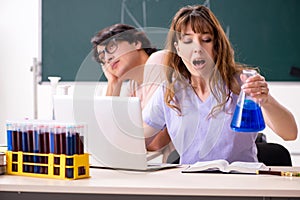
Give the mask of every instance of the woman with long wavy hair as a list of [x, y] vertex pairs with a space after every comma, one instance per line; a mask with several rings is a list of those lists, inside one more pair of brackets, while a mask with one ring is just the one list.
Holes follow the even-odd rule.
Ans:
[[257, 162], [257, 149], [255, 143], [257, 132], [244, 133], [240, 132], [235, 132], [229, 127], [241, 88], [247, 94], [260, 104], [266, 124], [278, 135], [285, 140], [294, 140], [297, 136], [297, 126], [293, 115], [273, 98], [269, 92], [268, 84], [260, 74], [250, 77], [243, 85], [241, 73], [245, 66], [234, 62], [234, 51], [219, 22], [213, 13], [207, 8], [201, 5], [182, 7], [174, 16], [167, 39], [165, 64], [168, 68], [167, 73], [167, 81], [159, 88], [143, 111], [143, 116], [145, 124], [145, 133], [149, 138], [160, 130], [166, 128], [175, 147], [180, 156], [180, 164], [190, 164], [200, 161], [224, 159], [229, 162], [240, 161]]

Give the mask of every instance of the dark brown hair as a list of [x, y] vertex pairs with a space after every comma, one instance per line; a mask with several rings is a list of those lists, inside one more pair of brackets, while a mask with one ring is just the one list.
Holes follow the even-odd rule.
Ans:
[[97, 47], [99, 45], [106, 45], [110, 39], [115, 38], [119, 40], [127, 41], [131, 44], [135, 42], [140, 41], [142, 45], [142, 49], [149, 55], [156, 51], [156, 48], [153, 48], [150, 41], [144, 32], [140, 31], [134, 27], [126, 24], [115, 24], [113, 25], [105, 28], [101, 30], [93, 37], [92, 36], [91, 42], [93, 46], [93, 53], [94, 57], [97, 62], [101, 63], [98, 56]]

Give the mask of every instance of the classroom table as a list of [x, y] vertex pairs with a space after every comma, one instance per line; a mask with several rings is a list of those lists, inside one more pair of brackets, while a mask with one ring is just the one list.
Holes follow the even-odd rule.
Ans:
[[[8, 175], [4, 175], [0, 176], [0, 199], [23, 199], [27, 200], [64, 199], [79, 200], [100, 199], [116, 200], [127, 199], [138, 199], [149, 200], [157, 199], [161, 200], [168, 199], [176, 200], [183, 199], [187, 200], [202, 199], [300, 199], [300, 177], [292, 177], [268, 175], [231, 174], [209, 173], [181, 173], [182, 169], [187, 166], [180, 166], [180, 167], [151, 172], [140, 172], [119, 170], [103, 169], [90, 169], [90, 178], [74, 180], [65, 180]], [[300, 168], [289, 168], [285, 167], [284, 170], [300, 170]]]

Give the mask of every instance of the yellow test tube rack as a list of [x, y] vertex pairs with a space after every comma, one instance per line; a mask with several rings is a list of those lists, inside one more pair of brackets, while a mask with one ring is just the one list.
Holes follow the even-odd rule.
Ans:
[[[7, 174], [14, 175], [37, 177], [47, 178], [64, 179], [75, 180], [73, 179], [89, 178], [89, 154], [75, 154], [70, 156], [63, 154], [60, 155], [56, 154], [47, 154], [20, 152], [22, 151], [15, 152], [11, 151], [7, 151], [6, 156]], [[43, 162], [37, 162], [36, 159], [38, 159]]]

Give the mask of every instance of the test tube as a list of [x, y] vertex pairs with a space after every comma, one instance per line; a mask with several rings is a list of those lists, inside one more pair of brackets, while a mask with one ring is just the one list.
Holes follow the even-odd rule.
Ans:
[[[33, 152], [34, 146], [34, 136], [33, 127], [32, 123], [28, 123], [26, 127], [27, 132], [28, 148], [28, 152], [33, 153], [34, 151]], [[28, 162], [33, 163], [34, 159], [35, 158], [31, 155], [29, 156], [28, 157]], [[32, 173], [34, 172], [34, 168], [33, 165], [29, 165], [29, 172]]]
[[[39, 147], [40, 147], [39, 129], [38, 125], [35, 123], [32, 124], [33, 132], [33, 140], [34, 138], [33, 145], [33, 152], [36, 154], [38, 154], [40, 151]], [[34, 173], [40, 173], [40, 165], [39, 167], [40, 161], [40, 156], [36, 155], [34, 155], [34, 157], [33, 157], [35, 165], [34, 166]]]
[[[61, 151], [60, 150], [60, 141], [61, 127], [59, 125], [55, 125], [54, 130], [54, 140], [53, 138], [54, 144], [54, 148], [53, 150], [55, 155], [54, 156], [54, 163], [55, 165], [59, 165], [60, 163], [60, 158], [56, 156], [59, 155]], [[59, 175], [59, 167], [55, 167], [54, 165], [54, 175]]]
[[[18, 135], [17, 124], [15, 123], [11, 126], [13, 126], [12, 135], [12, 151], [17, 152], [18, 150]], [[12, 160], [15, 161], [17, 160]]]
[[84, 154], [84, 138], [85, 130], [86, 126], [84, 124], [80, 124], [76, 127], [78, 127], [77, 130], [77, 134], [79, 137], [77, 141], [78, 141], [78, 154]]
[[44, 127], [44, 153], [49, 154], [50, 152], [50, 128], [48, 124], [45, 124]]
[[73, 149], [73, 153], [75, 154], [79, 154], [79, 139], [78, 126], [75, 124], [73, 124], [72, 127], [72, 135]]
[[75, 137], [75, 129], [74, 125], [70, 124], [68, 126], [67, 124], [66, 135], [66, 155], [73, 155], [75, 152], [75, 145], [76, 145], [74, 141]]
[[[74, 141], [75, 137], [75, 126], [71, 124], [69, 125], [67, 125], [66, 134], [66, 155], [69, 156], [73, 156], [75, 152], [75, 145], [76, 145]], [[69, 178], [73, 178], [73, 174], [74, 170], [73, 168], [66, 168], [66, 177]], [[72, 166], [73, 164], [73, 158], [67, 158], [66, 161], [67, 166]]]
[[66, 154], [66, 126], [64, 125], [61, 126], [60, 142], [60, 154]]
[[[50, 152], [50, 132], [49, 125], [47, 124], [45, 124], [44, 129], [44, 149], [43, 147], [44, 152], [42, 153], [46, 154], [48, 154], [44, 156], [44, 163], [47, 164], [48, 164], [49, 160], [48, 162], [48, 155]], [[45, 165], [44, 170], [45, 174], [48, 174], [48, 167], [46, 166]]]
[[[39, 152], [41, 155], [44, 151], [44, 142], [45, 144], [44, 137], [44, 125], [39, 125], [38, 128], [39, 145]], [[45, 163], [44, 158], [45, 157], [40, 155], [39, 157], [40, 159], [40, 163]], [[44, 168], [42, 165], [40, 168], [40, 173], [43, 174], [44, 174]]]
[[[45, 154], [48, 154], [50, 152], [49, 137], [50, 137], [48, 127], [50, 127], [46, 124], [43, 124], [39, 126], [39, 130], [40, 146], [40, 153], [44, 155], [41, 156], [41, 163], [46, 164], [48, 164], [48, 155]], [[48, 167], [46, 166], [42, 166], [41, 169], [41, 173], [46, 174], [48, 174]]]
[[50, 138], [49, 136], [50, 142], [50, 153], [54, 154], [55, 142], [54, 143], [55, 135], [55, 125], [53, 124], [49, 124], [49, 130]]
[[[15, 127], [12, 133], [12, 147], [14, 152], [17, 152], [22, 151], [22, 131], [21, 133], [19, 126], [20, 128], [20, 124], [19, 122], [15, 124]], [[18, 159], [18, 153], [17, 155], [16, 153], [12, 155], [12, 161], [17, 162], [21, 162]], [[15, 164], [15, 162], [12, 166], [12, 170], [16, 172], [18, 172], [18, 164]]]
[[22, 145], [23, 141], [22, 136], [22, 127], [21, 123], [18, 123], [17, 126], [17, 151], [22, 151]]
[[13, 149], [12, 144], [13, 146], [12, 142], [12, 138], [13, 126], [12, 122], [8, 122], [6, 123], [7, 135], [7, 149], [8, 151], [12, 151]]
[[29, 151], [28, 145], [29, 147], [28, 140], [28, 136], [26, 128], [26, 123], [20, 123], [19, 132], [21, 133], [22, 137], [22, 144], [23, 160], [23, 172], [29, 172], [29, 168], [28, 161], [29, 161], [28, 156], [26, 153], [30, 152]]
[[[77, 152], [79, 154], [84, 154], [84, 135], [86, 126], [83, 125], [85, 124], [78, 124], [76, 127], [76, 136]], [[79, 167], [78, 171], [79, 175], [83, 175], [86, 174], [86, 170], [85, 170], [84, 166], [80, 166], [82, 167]]]
[[[18, 134], [17, 123], [14, 122], [12, 125], [12, 152], [17, 152], [18, 150]], [[14, 153], [12, 155], [12, 160], [13, 162], [17, 162], [18, 160], [18, 155]], [[18, 165], [14, 163], [13, 165], [12, 163], [12, 171], [17, 172], [18, 170]]]

